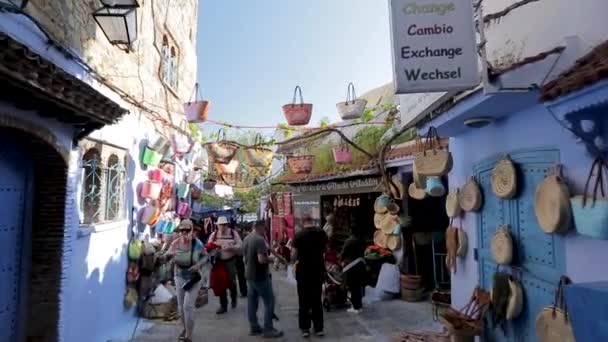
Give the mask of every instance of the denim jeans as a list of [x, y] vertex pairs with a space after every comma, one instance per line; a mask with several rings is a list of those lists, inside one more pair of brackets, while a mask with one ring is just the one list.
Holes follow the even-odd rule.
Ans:
[[268, 279], [261, 281], [248, 281], [248, 317], [251, 331], [261, 331], [257, 316], [259, 302], [259, 298], [261, 297], [265, 307], [264, 318], [264, 325], [263, 329], [265, 332], [274, 330], [273, 321], [275, 303], [275, 299], [272, 286], [272, 282], [269, 275]]

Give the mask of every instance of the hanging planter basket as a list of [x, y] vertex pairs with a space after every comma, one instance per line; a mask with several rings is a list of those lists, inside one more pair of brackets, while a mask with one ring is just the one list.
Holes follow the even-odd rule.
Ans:
[[153, 140], [148, 142], [147, 147], [162, 154], [162, 153], [168, 145], [168, 141], [164, 136], [160, 135], [159, 135]]
[[[295, 126], [299, 126], [308, 124], [310, 120], [312, 113], [312, 109], [313, 105], [309, 103], [304, 103], [302, 93], [300, 86], [296, 86], [294, 90], [293, 99], [291, 104], [283, 105], [282, 109], [287, 121], [289, 125]], [[296, 104], [296, 95], [299, 94], [300, 102], [299, 104]]]
[[313, 155], [303, 155], [299, 156], [288, 156], [287, 159], [288, 165], [291, 171], [295, 174], [308, 174], [312, 172], [313, 164], [314, 164], [315, 156]]
[[214, 189], [217, 183], [218, 182], [214, 179], [208, 178], [203, 182], [203, 186], [202, 184], [204, 190], [210, 191]]
[[160, 163], [163, 157], [163, 155], [152, 149], [148, 147], [146, 147], [143, 154], [142, 163], [148, 166], [155, 167]]
[[230, 163], [237, 152], [239, 146], [235, 144], [226, 140], [225, 131], [221, 129], [218, 133], [218, 140], [215, 142], [203, 144], [208, 154], [211, 161], [217, 164], [226, 164]]
[[235, 159], [226, 164], [220, 164], [222, 163], [215, 164], [216, 171], [221, 175], [223, 176], [231, 174], [235, 174], [237, 169], [239, 165], [239, 161]]
[[177, 155], [181, 155], [186, 154], [190, 152], [194, 145], [194, 142], [187, 136], [180, 134], [173, 134], [172, 139], [172, 146], [173, 152]]
[[350, 164], [352, 161], [352, 154], [350, 150], [347, 146], [343, 145], [338, 147], [333, 148], [333, 154], [334, 160], [336, 164]]
[[264, 147], [260, 147], [263, 142], [262, 136], [257, 133], [254, 144], [257, 147], [253, 147], [245, 149], [245, 156], [247, 163], [250, 167], [266, 169], [266, 168], [270, 168], [274, 156], [274, 152], [269, 149]]
[[367, 104], [367, 100], [363, 99], [357, 99], [355, 92], [354, 84], [352, 82], [348, 85], [346, 101], [345, 102], [341, 102], [336, 105], [338, 112], [343, 120], [350, 120], [359, 118], [362, 114]]
[[[199, 84], [196, 82], [194, 90], [189, 102], [184, 103], [183, 106], [187, 121], [193, 123], [204, 122], [207, 120], [210, 103], [209, 101], [199, 100]], [[194, 96], [194, 101], [191, 100]]]

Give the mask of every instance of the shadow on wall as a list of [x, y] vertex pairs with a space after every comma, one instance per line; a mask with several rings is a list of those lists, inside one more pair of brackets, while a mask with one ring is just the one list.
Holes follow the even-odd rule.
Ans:
[[125, 278], [128, 263], [127, 258], [128, 230], [126, 226], [85, 236], [75, 241], [73, 248], [71, 268], [69, 274], [71, 278], [67, 301], [65, 338], [65, 342], [88, 341], [94, 342], [111, 340], [111, 338], [128, 336], [130, 330], [134, 328], [136, 317], [133, 310], [126, 310], [123, 305], [123, 301], [126, 289]]

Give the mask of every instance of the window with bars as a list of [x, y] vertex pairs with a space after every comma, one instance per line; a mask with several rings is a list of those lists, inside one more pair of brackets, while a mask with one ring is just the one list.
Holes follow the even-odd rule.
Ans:
[[169, 87], [173, 90], [177, 90], [178, 84], [178, 67], [179, 55], [178, 50], [173, 42], [167, 35], [163, 35], [161, 48], [160, 52], [161, 54], [160, 77], [162, 81], [165, 85]]
[[102, 150], [96, 146], [87, 150], [82, 159], [82, 188], [80, 208], [81, 208], [81, 224], [89, 225], [99, 223], [104, 223], [126, 219], [125, 202], [126, 172], [125, 166], [126, 164], [126, 158], [120, 159], [116, 153], [111, 153], [105, 162], [102, 158]]

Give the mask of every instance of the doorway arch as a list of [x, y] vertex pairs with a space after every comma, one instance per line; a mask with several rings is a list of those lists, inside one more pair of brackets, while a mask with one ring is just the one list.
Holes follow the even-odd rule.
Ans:
[[[0, 308], [5, 304], [14, 309], [0, 310], [0, 340], [15, 341], [56, 341], [58, 336], [59, 310], [59, 298], [63, 275], [62, 259], [65, 234], [65, 209], [67, 185], [67, 166], [65, 158], [58, 151], [56, 147], [36, 135], [19, 128], [0, 127], [0, 199], [2, 203], [0, 219], [0, 249], [6, 272], [2, 277], [8, 276], [15, 280], [9, 287], [0, 289]], [[6, 336], [2, 335], [4, 329]]]

